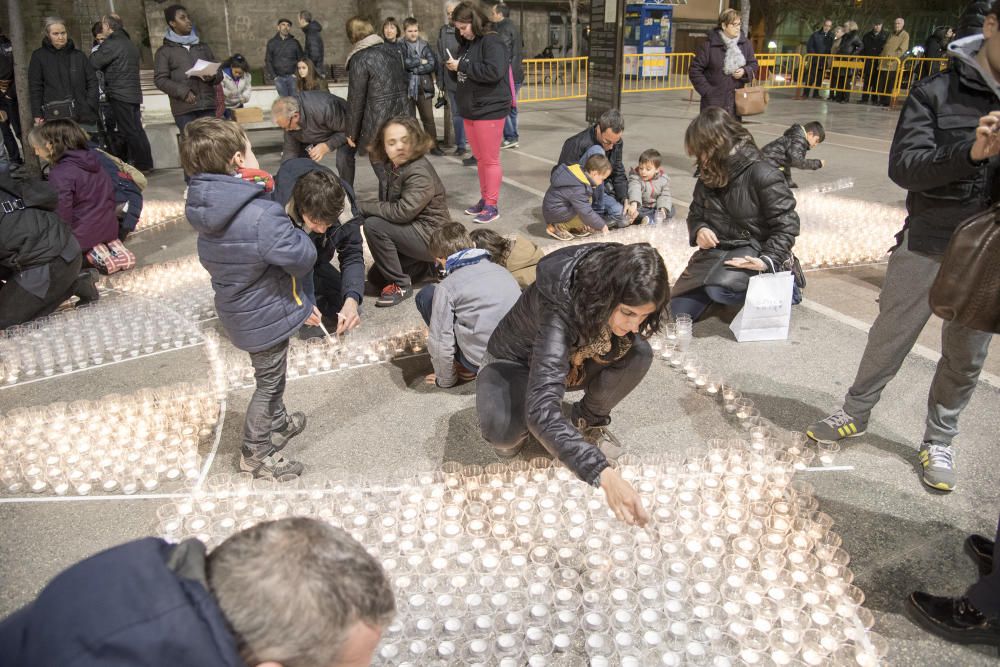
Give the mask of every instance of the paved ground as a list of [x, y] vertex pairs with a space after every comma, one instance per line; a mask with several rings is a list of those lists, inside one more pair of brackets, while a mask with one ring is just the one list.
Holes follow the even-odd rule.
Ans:
[[[963, 419], [963, 433], [957, 442], [961, 486], [950, 496], [929, 492], [918, 481], [916, 455], [941, 328], [933, 321], [874, 414], [869, 435], [855, 441], [838, 457], [836, 470], [801, 473], [816, 485], [821, 509], [833, 515], [879, 631], [891, 640], [890, 665], [995, 665], [995, 650], [954, 647], [926, 637], [902, 616], [902, 601], [909, 590], [920, 588], [944, 594], [959, 594], [974, 577], [974, 567], [962, 553], [961, 542], [969, 532], [993, 533], [1000, 499], [993, 468], [1000, 449], [997, 440], [1000, 363], [993, 358]], [[353, 482], [399, 479], [449, 460], [484, 464], [495, 457], [478, 435], [472, 386], [436, 392], [421, 385], [430, 363], [424, 358], [290, 382], [286, 403], [309, 414], [309, 432], [294, 452], [312, 471]], [[852, 378], [874, 316], [884, 264], [811, 272], [806, 302], [794, 310], [789, 341], [737, 345], [724, 322], [713, 318], [696, 326], [694, 351], [715, 370], [750, 392], [763, 414], [786, 428], [801, 428], [838, 405]], [[160, 499], [135, 497], [121, 500], [29, 500], [0, 503], [0, 615], [26, 602], [56, 572], [78, 559], [113, 544], [152, 532]], [[904, 195], [886, 176], [886, 157], [897, 114], [880, 109], [776, 98], [767, 113], [749, 125], [760, 145], [781, 134], [792, 121], [822, 120], [829, 138], [813, 155], [828, 160], [824, 171], [795, 175], [802, 187], [852, 178], [855, 186], [840, 195], [901, 207]], [[545, 243], [539, 208], [551, 165], [563, 139], [583, 126], [582, 101], [526, 106], [521, 115], [521, 148], [503, 152], [505, 175], [497, 231], [526, 233]], [[693, 396], [659, 363], [615, 414], [615, 431], [639, 452], [678, 451], [725, 434], [727, 427], [709, 405]], [[43, 404], [205, 377], [205, 356], [198, 347], [51, 380], [0, 390], [0, 409]], [[681, 95], [647, 94], [626, 97], [626, 165], [631, 165], [642, 150], [652, 146], [662, 151], [682, 216], [692, 189], [691, 165], [682, 148], [684, 128], [698, 109]], [[189, 256], [195, 249], [193, 233], [183, 222], [142, 233], [130, 244], [144, 265]], [[454, 218], [478, 198], [475, 171], [450, 158], [432, 158], [447, 187]], [[231, 392], [213, 472], [233, 470], [248, 391]], [[377, 331], [412, 317], [412, 301], [392, 310], [364, 309], [364, 328]], [[148, 197], [176, 200], [183, 187], [179, 172], [164, 172], [153, 175]], [[265, 168], [276, 169], [280, 135], [257, 132], [254, 146]], [[374, 197], [374, 175], [359, 164], [357, 188], [362, 197]]]

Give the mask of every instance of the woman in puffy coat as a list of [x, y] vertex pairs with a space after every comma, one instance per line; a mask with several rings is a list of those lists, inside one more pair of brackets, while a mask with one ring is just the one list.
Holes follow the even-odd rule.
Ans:
[[29, 63], [28, 76], [31, 109], [36, 125], [57, 118], [71, 119], [86, 125], [96, 132], [98, 119], [99, 101], [99, 90], [96, 74], [86, 55], [75, 47], [73, 41], [69, 39], [65, 21], [58, 17], [46, 17], [44, 24], [42, 46], [33, 52]]
[[793, 245], [799, 232], [799, 219], [795, 211], [796, 201], [782, 173], [760, 153], [748, 131], [723, 109], [712, 106], [691, 122], [685, 133], [685, 149], [696, 161], [698, 179], [687, 219], [690, 243], [698, 248], [672, 290], [671, 310], [674, 315], [685, 313], [697, 320], [712, 303], [739, 305], [744, 302], [750, 277], [759, 272], [784, 270], [791, 266]]
[[252, 89], [251, 77], [249, 64], [241, 54], [235, 54], [222, 64], [221, 70], [223, 75], [221, 84], [223, 89], [226, 112], [225, 117], [231, 121], [234, 117], [233, 109], [242, 108], [250, 101]]
[[702, 111], [713, 106], [721, 107], [737, 118], [735, 108], [735, 91], [751, 82], [757, 76], [758, 66], [751, 44], [741, 31], [742, 23], [740, 13], [733, 9], [727, 9], [720, 15], [718, 27], [710, 31], [706, 40], [698, 50], [689, 70], [689, 77], [693, 86], [700, 96], [700, 107]]
[[[378, 129], [390, 118], [407, 114], [409, 109], [408, 92], [409, 77], [405, 71], [401, 52], [396, 45], [385, 43], [382, 38], [375, 34], [371, 23], [360, 17], [353, 17], [347, 21], [346, 31], [353, 46], [347, 58], [349, 119], [348, 124], [348, 144], [362, 154], [368, 151]], [[381, 161], [372, 159], [372, 166], [380, 182], [385, 178]]]
[[[652, 363], [652, 351], [647, 339], [659, 330], [671, 294], [666, 269], [659, 252], [647, 244], [596, 243], [565, 247], [548, 254], [538, 263], [535, 282], [526, 289], [492, 334], [478, 374], [477, 409], [482, 435], [503, 458], [516, 455], [533, 436], [582, 481], [603, 490], [609, 506], [619, 520], [643, 525], [648, 518], [636, 491], [608, 463], [622, 453], [621, 443], [608, 429], [611, 411], [638, 386]], [[570, 418], [563, 415], [562, 405], [566, 391], [584, 391], [580, 400], [572, 405]]]

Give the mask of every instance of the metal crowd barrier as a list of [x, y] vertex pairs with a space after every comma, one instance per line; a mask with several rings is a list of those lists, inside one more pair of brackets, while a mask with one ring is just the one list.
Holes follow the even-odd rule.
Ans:
[[[905, 96], [916, 81], [947, 67], [947, 59], [910, 57], [905, 59], [864, 56], [846, 56], [831, 54], [788, 54], [760, 53], [756, 55], [759, 68], [758, 79], [760, 84], [770, 89], [793, 89], [802, 97], [816, 93], [849, 102], [852, 93], [874, 98], [888, 105]], [[525, 79], [518, 101], [523, 103], [586, 98], [587, 92], [587, 57], [535, 59], [524, 60]], [[688, 73], [695, 54], [687, 52], [663, 54], [624, 54], [621, 93], [693, 90]]]

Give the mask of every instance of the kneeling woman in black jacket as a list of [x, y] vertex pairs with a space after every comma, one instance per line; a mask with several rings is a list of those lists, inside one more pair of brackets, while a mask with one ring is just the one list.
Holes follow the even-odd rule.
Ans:
[[56, 191], [41, 181], [16, 182], [7, 172], [0, 174], [0, 330], [52, 313], [64, 301], [75, 294], [81, 297], [81, 302], [95, 300], [98, 296], [91, 271], [80, 272], [82, 259], [80, 247], [70, 229], [55, 212], [58, 200]]
[[756, 272], [782, 270], [791, 266], [793, 245], [799, 232], [799, 220], [795, 211], [796, 201], [782, 173], [761, 154], [747, 129], [720, 107], [710, 107], [690, 123], [685, 135], [685, 149], [696, 161], [698, 179], [687, 219], [690, 243], [698, 248], [672, 290], [671, 311], [674, 315], [685, 313], [697, 320], [712, 303], [739, 305], [744, 303], [750, 277]]
[[[532, 435], [582, 480], [604, 490], [610, 507], [618, 518], [631, 524], [644, 524], [647, 518], [637, 493], [607, 462], [621, 453], [620, 443], [607, 429], [611, 411], [641, 382], [652, 361], [652, 351], [646, 339], [659, 330], [670, 294], [666, 268], [658, 251], [646, 244], [625, 245], [602, 243], [568, 247], [549, 254], [537, 265], [537, 277], [497, 327], [489, 341], [478, 378], [477, 409], [483, 437], [495, 447], [499, 455], [507, 457], [517, 454]], [[561, 407], [565, 391], [583, 389], [584, 395], [572, 408], [572, 419], [564, 418]]]

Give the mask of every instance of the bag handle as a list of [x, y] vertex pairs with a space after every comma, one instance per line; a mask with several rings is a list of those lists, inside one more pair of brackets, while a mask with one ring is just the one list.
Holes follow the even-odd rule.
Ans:
[[766, 255], [761, 255], [759, 256], [761, 260], [769, 264], [771, 269], [771, 273], [777, 273], [773, 259]]

